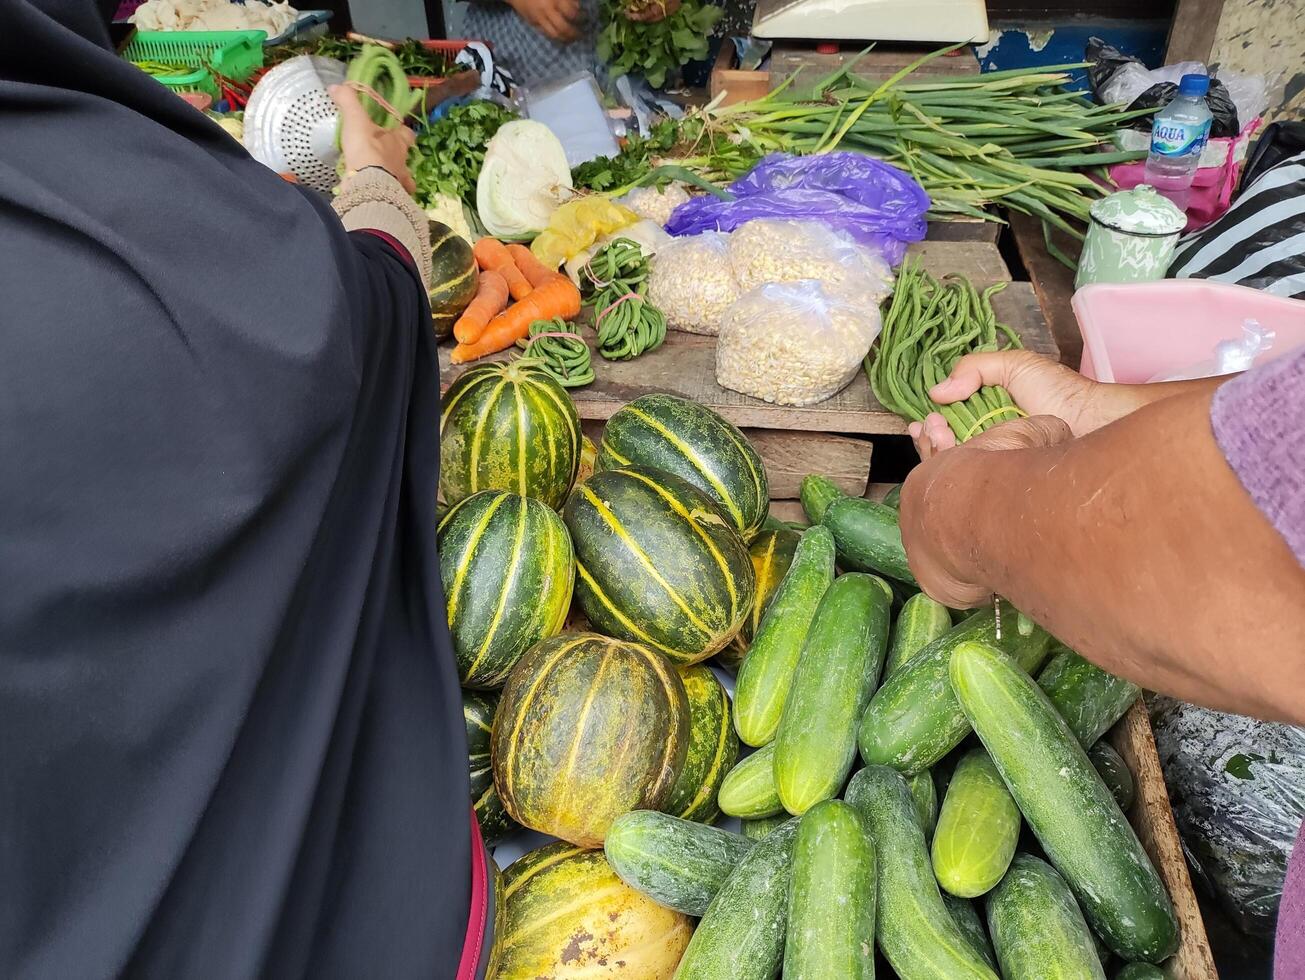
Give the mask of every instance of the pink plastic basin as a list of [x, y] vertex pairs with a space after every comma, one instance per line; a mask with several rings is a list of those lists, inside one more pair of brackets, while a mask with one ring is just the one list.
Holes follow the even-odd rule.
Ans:
[[1085, 376], [1105, 382], [1144, 383], [1162, 372], [1176, 373], [1212, 357], [1217, 342], [1242, 338], [1243, 320], [1253, 319], [1277, 333], [1273, 345], [1257, 359], [1257, 364], [1279, 357], [1305, 344], [1305, 301], [1284, 298], [1247, 287], [1190, 279], [1137, 284], [1093, 284], [1078, 290], [1071, 301], [1085, 343], [1080, 370]]

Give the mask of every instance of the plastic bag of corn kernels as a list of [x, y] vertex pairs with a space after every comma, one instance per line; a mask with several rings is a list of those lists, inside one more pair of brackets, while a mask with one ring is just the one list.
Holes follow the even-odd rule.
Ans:
[[854, 378], [882, 326], [878, 306], [861, 292], [831, 287], [810, 279], [789, 283], [767, 283], [744, 294], [723, 314], [716, 352], [716, 382], [723, 387], [776, 404], [798, 406], [820, 402], [837, 393]]
[[742, 292], [733, 272], [729, 255], [729, 236], [722, 233], [706, 232], [701, 234], [674, 240], [658, 251], [650, 271], [647, 300], [664, 313], [670, 328], [690, 333], [717, 335], [721, 317]]
[[729, 247], [731, 265], [742, 289], [746, 291], [767, 283], [815, 279], [830, 287], [858, 289], [871, 302], [877, 303], [892, 292], [893, 275], [890, 266], [878, 253], [819, 222], [766, 219], [758, 219], [744, 224], [731, 233]]

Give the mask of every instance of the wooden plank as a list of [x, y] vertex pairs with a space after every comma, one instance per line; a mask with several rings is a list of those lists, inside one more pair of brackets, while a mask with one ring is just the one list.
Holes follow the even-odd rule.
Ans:
[[1148, 715], [1140, 698], [1106, 738], [1116, 748], [1134, 776], [1136, 798], [1127, 816], [1169, 891], [1181, 929], [1180, 949], [1164, 966], [1165, 975], [1173, 980], [1219, 980], [1215, 964], [1174, 819]]
[[[1059, 347], [1061, 362], [1077, 370], [1081, 361], [1083, 342], [1077, 320], [1070, 303], [1074, 292], [1074, 273], [1047, 252], [1041, 222], [1034, 217], [1011, 213], [1010, 225], [1015, 244], [1053, 338]], [[1080, 244], [1064, 232], [1053, 230], [1052, 243], [1070, 257], [1077, 256]]]
[[[885, 80], [937, 48], [930, 46], [900, 45], [879, 45], [862, 55], [864, 45], [846, 45], [833, 52], [817, 51], [815, 42], [785, 41], [776, 43], [771, 53], [770, 78], [772, 89], [796, 74], [791, 89], [798, 93], [854, 59], [857, 65], [851, 74], [869, 81]], [[916, 70], [916, 77], [959, 76], [979, 73], [979, 65], [972, 49], [967, 47], [951, 55], [933, 59]]]
[[782, 501], [772, 501], [769, 511], [771, 517], [780, 521], [805, 525], [807, 521], [799, 501], [793, 500], [784, 500]]
[[1224, 0], [1177, 0], [1171, 21], [1171, 27], [1166, 48], [1164, 63], [1169, 64], [1185, 61], [1209, 62], [1215, 46], [1216, 38], [1224, 6]]
[[[811, 473], [819, 473], [832, 479], [839, 488], [850, 495], [861, 496], [868, 490], [873, 446], [868, 439], [852, 438], [825, 433], [752, 428], [743, 430], [761, 457], [766, 470], [771, 500], [797, 500], [802, 478]], [[604, 422], [600, 420], [583, 420], [582, 425], [583, 432], [597, 447], [601, 442]]]
[[868, 487], [873, 447], [869, 440], [822, 433], [767, 429], [748, 429], [744, 432], [758, 451], [765, 463], [771, 500], [797, 499], [802, 478], [815, 472], [828, 477], [844, 492], [856, 496], [863, 495]]
[[996, 221], [989, 221], [960, 215], [946, 219], [930, 219], [927, 224], [927, 241], [967, 241], [996, 243], [1004, 224]]
[[[721, 388], [715, 381], [715, 338], [670, 331], [662, 347], [633, 361], [610, 362], [595, 358], [596, 381], [587, 387], [571, 390], [582, 419], [605, 419], [627, 402], [652, 391], [667, 391], [711, 406], [740, 427], [797, 430], [850, 434], [905, 434], [905, 422], [887, 411], [874, 398], [863, 372], [859, 372], [845, 390], [822, 402], [804, 407], [779, 406]], [[933, 273], [965, 272], [981, 287], [1010, 277], [994, 246], [983, 243], [925, 242], [914, 247]], [[1059, 355], [1030, 285], [1013, 282], [993, 299], [997, 315], [1020, 335], [1026, 347], [1055, 358]], [[448, 363], [449, 347], [440, 349], [442, 386], [446, 387], [464, 370]], [[494, 359], [503, 360], [510, 355], [505, 351]]]

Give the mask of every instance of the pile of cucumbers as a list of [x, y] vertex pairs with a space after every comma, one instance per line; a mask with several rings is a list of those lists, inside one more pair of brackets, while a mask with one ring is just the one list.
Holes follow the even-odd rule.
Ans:
[[1124, 814], [1134, 795], [1129, 769], [1101, 737], [1135, 701], [1139, 688], [1084, 661], [1010, 606], [959, 615], [914, 588], [893, 505], [845, 496], [823, 477], [807, 477], [801, 493], [809, 521], [738, 668], [733, 714], [737, 736], [752, 749], [727, 776], [717, 793], [720, 810], [743, 821], [741, 835], [650, 810], [618, 816], [605, 841], [606, 858], [624, 882], [657, 902], [700, 919], [674, 977], [684, 980], [820, 980], [874, 977], [877, 955], [903, 980], [1020, 980], [1049, 977], [1105, 980], [1107, 963], [1131, 980], [1161, 976], [1156, 967], [1179, 947], [1178, 923], [1164, 885]]

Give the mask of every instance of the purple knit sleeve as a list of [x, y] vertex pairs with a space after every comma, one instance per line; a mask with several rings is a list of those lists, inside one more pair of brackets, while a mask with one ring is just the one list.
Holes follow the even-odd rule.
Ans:
[[1217, 443], [1248, 493], [1287, 543], [1300, 563], [1305, 567], [1305, 346], [1220, 386], [1213, 399], [1211, 421]]

